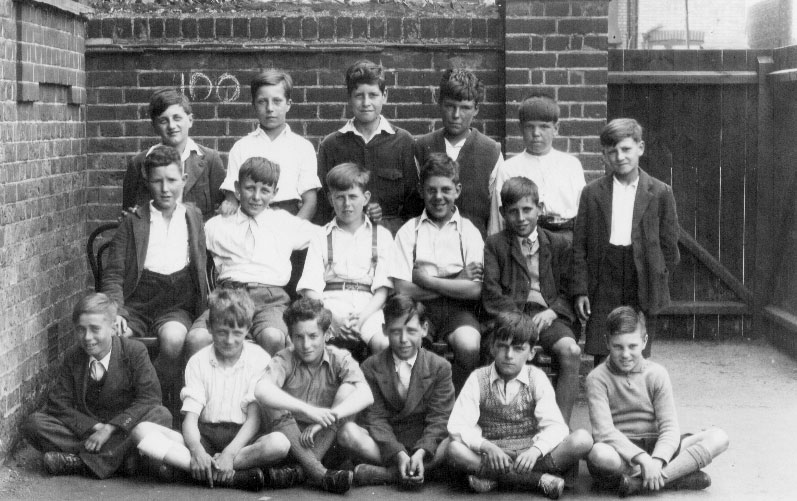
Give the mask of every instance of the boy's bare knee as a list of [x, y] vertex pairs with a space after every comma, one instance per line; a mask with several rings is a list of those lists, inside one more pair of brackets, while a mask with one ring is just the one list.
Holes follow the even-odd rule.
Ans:
[[578, 429], [571, 433], [570, 438], [573, 448], [583, 455], [590, 451], [593, 447], [593, 439], [590, 433], [583, 429]]
[[192, 329], [187, 333], [185, 342], [186, 356], [189, 358], [206, 346], [212, 344], [212, 336], [208, 330], [204, 328], [195, 328], [197, 329]]
[[339, 445], [347, 449], [354, 449], [361, 440], [361, 428], [353, 422], [347, 422], [337, 431], [337, 441]]
[[556, 343], [553, 350], [557, 357], [560, 364], [567, 365], [580, 365], [581, 359], [581, 349], [576, 342], [569, 338], [565, 338], [571, 341], [567, 341], [561, 340], [560, 342]]
[[258, 439], [257, 442], [263, 453], [278, 455], [284, 457], [288, 455], [290, 448], [290, 443], [287, 437], [283, 433], [277, 432], [273, 432]]
[[729, 438], [726, 432], [719, 428], [712, 428], [707, 431], [708, 450], [709, 448], [715, 456], [727, 450], [729, 446]]
[[470, 450], [466, 445], [461, 442], [452, 440], [448, 445], [446, 452], [446, 458], [449, 464], [456, 467], [462, 467], [466, 466]]
[[587, 457], [588, 466], [604, 471], [613, 471], [621, 467], [621, 462], [618, 453], [610, 446], [603, 443], [595, 443], [592, 447]]
[[258, 330], [253, 336], [256, 342], [272, 356], [287, 346], [287, 337], [285, 333], [279, 329], [274, 327], [266, 327]]

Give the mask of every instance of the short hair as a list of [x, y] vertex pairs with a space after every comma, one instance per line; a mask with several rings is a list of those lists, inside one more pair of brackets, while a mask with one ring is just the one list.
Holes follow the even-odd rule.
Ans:
[[280, 174], [280, 168], [278, 164], [263, 157], [251, 157], [244, 161], [239, 170], [238, 181], [242, 184], [248, 178], [255, 182], [259, 182], [267, 185], [276, 186], [279, 180]]
[[491, 345], [498, 341], [508, 341], [513, 345], [527, 343], [534, 345], [538, 339], [538, 333], [535, 328], [532, 317], [518, 312], [506, 311], [500, 313], [496, 316], [491, 336]]
[[117, 314], [117, 304], [105, 294], [100, 292], [91, 292], [82, 296], [74, 306], [72, 314], [72, 323], [77, 324], [81, 315], [86, 314], [102, 314], [112, 322], [115, 321]]
[[484, 85], [472, 72], [461, 68], [449, 69], [444, 71], [440, 81], [439, 90], [439, 102], [442, 103], [444, 99], [450, 99], [456, 101], [474, 101], [477, 106], [482, 98], [484, 90]]
[[322, 301], [316, 299], [302, 298], [293, 302], [286, 310], [283, 314], [283, 319], [290, 332], [296, 324], [303, 321], [315, 320], [322, 332], [326, 332], [330, 327], [332, 320], [332, 314], [324, 305]]
[[178, 90], [174, 88], [165, 88], [154, 91], [150, 100], [149, 109], [150, 117], [153, 122], [172, 105], [180, 105], [187, 114], [192, 114], [192, 108], [188, 97]]
[[328, 173], [326, 177], [327, 186], [330, 191], [345, 191], [351, 189], [355, 186], [365, 191], [370, 179], [370, 172], [360, 165], [352, 162], [347, 162], [334, 166]]
[[627, 118], [619, 118], [611, 121], [604, 127], [600, 134], [600, 142], [603, 147], [612, 147], [626, 138], [630, 137], [637, 143], [642, 141], [643, 133], [643, 128], [635, 119]]
[[175, 163], [179, 168], [182, 174], [183, 168], [181, 156], [175, 148], [167, 145], [156, 145], [146, 156], [144, 162], [144, 171], [148, 177], [153, 169], [160, 167], [164, 167]]
[[214, 326], [243, 327], [247, 329], [252, 326], [253, 318], [255, 310], [254, 302], [246, 291], [242, 290], [218, 288], [210, 294], [208, 298], [209, 312], [209, 320], [208, 324], [212, 332]]
[[293, 81], [290, 75], [283, 71], [275, 69], [268, 69], [263, 71], [253, 78], [250, 84], [250, 87], [252, 103], [254, 104], [256, 95], [260, 88], [266, 86], [271, 86], [282, 85], [283, 87], [286, 99], [290, 99], [293, 86]]
[[455, 183], [459, 183], [459, 166], [457, 162], [444, 153], [437, 152], [430, 154], [421, 169], [420, 174], [420, 185], [423, 186], [428, 179], [432, 177], [445, 177], [449, 178]]
[[607, 339], [617, 335], [632, 333], [639, 328], [642, 335], [647, 334], [646, 325], [646, 321], [644, 313], [630, 306], [620, 306], [611, 311], [607, 317], [606, 328], [606, 335]]
[[522, 101], [518, 111], [518, 118], [521, 125], [529, 121], [537, 121], [558, 123], [560, 112], [559, 106], [555, 100], [547, 96], [533, 96]]
[[419, 323], [423, 324], [428, 321], [428, 317], [425, 306], [408, 295], [401, 294], [397, 294], [386, 301], [383, 310], [385, 325], [397, 319], [407, 316], [406, 322], [409, 322], [413, 317], [417, 316]]
[[531, 180], [524, 177], [518, 176], [507, 179], [503, 185], [500, 193], [502, 206], [507, 207], [516, 203], [526, 197], [530, 197], [535, 205], [539, 205], [539, 191], [537, 185]]
[[386, 85], [382, 66], [367, 60], [358, 60], [347, 69], [345, 73], [345, 77], [348, 95], [351, 95], [354, 90], [360, 85], [364, 84], [373, 85], [377, 85], [383, 94], [385, 91]]

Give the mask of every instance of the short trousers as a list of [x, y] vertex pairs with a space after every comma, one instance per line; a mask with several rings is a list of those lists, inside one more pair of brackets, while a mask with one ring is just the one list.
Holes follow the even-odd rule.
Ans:
[[435, 299], [423, 302], [426, 309], [431, 326], [431, 338], [436, 341], [445, 341], [447, 336], [458, 328], [468, 326], [480, 332], [480, 324], [475, 313], [477, 302], [473, 301], [462, 301], [444, 297], [440, 297]]
[[147, 270], [143, 270], [140, 280], [132, 296], [125, 301], [125, 308], [128, 312], [127, 319], [128, 326], [137, 337], [156, 336], [160, 328], [168, 322], [177, 322], [182, 324], [187, 330], [191, 327], [196, 299], [195, 287], [191, 278], [190, 268], [187, 267], [170, 275], [164, 275]]
[[[241, 429], [242, 425], [235, 423], [226, 422], [218, 423], [209, 423], [199, 422], [198, 426], [200, 434], [200, 443], [208, 454], [212, 455], [222, 452], [232, 441]], [[250, 442], [251, 443], [258, 439], [262, 435], [258, 433]]]
[[[553, 321], [550, 326], [539, 333], [539, 338], [537, 342], [545, 351], [549, 355], [553, 354], [553, 347], [560, 339], [568, 337], [577, 342], [577, 338], [571, 323], [568, 319], [559, 317]], [[523, 313], [528, 316], [532, 317], [538, 313], [546, 310], [547, 308], [536, 303], [525, 303]]]
[[[333, 332], [333, 336], [337, 336], [341, 324], [345, 322], [349, 315], [353, 311], [359, 311], [369, 303], [373, 296], [371, 293], [362, 291], [325, 291], [322, 296], [325, 307], [332, 313], [333, 319], [332, 326]], [[382, 333], [382, 325], [384, 322], [384, 317], [381, 309], [369, 317], [364, 324], [362, 330], [360, 338], [364, 343], [368, 344], [375, 335]]]
[[[557, 465], [550, 452], [549, 452], [537, 460], [532, 470], [533, 471], [555, 474], [561, 476], [566, 472], [563, 469]], [[501, 449], [514, 460], [525, 450], [521, 450]]]

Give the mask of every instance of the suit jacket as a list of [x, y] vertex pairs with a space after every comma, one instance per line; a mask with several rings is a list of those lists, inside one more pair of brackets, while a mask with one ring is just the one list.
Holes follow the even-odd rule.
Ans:
[[[655, 314], [670, 303], [669, 279], [680, 259], [678, 244], [679, 227], [674, 196], [670, 186], [650, 176], [640, 169], [639, 178], [634, 205], [631, 237], [638, 282], [639, 305], [644, 311]], [[586, 295], [594, 299], [601, 266], [605, 252], [608, 247], [611, 230], [613, 177], [610, 173], [586, 186], [582, 193], [574, 230], [572, 288], [573, 296]]]
[[155, 370], [150, 361], [146, 348], [142, 343], [130, 339], [113, 336], [110, 362], [103, 386], [100, 392], [96, 414], [91, 412], [86, 405], [86, 384], [89, 377], [89, 357], [80, 345], [73, 346], [67, 350], [55, 384], [49, 392], [46, 413], [58, 419], [74, 432], [77, 437], [85, 438], [93, 432], [93, 426], [99, 423], [111, 424], [129, 433], [153, 407], [161, 405], [161, 389]]
[[[226, 175], [226, 171], [219, 154], [216, 150], [197, 145], [201, 152], [201, 156], [192, 152], [184, 164], [187, 179], [183, 194], [183, 201], [188, 204], [194, 204], [199, 208], [205, 221], [214, 215], [217, 208], [224, 199], [224, 195], [220, 187]], [[123, 210], [137, 205], [146, 206], [151, 198], [145, 179], [142, 174], [146, 150], [136, 155], [129, 163], [123, 182]]]
[[379, 447], [384, 464], [392, 464], [401, 450], [410, 454], [419, 449], [424, 449], [433, 457], [442, 440], [447, 436], [447, 424], [455, 399], [450, 363], [443, 358], [424, 349], [420, 349], [412, 372], [406, 400], [402, 402], [396, 387], [397, 377], [391, 348], [387, 348], [380, 353], [372, 356], [363, 362], [361, 368], [371, 388], [374, 398], [374, 404], [364, 411], [362, 423]]
[[[530, 274], [517, 237], [508, 228], [488, 237], [485, 243], [484, 268], [484, 278], [482, 290], [482, 304], [485, 311], [492, 317], [503, 311], [513, 311], [522, 312], [530, 290]], [[572, 249], [568, 240], [562, 236], [538, 227], [540, 292], [548, 305], [560, 317], [575, 321], [575, 315], [569, 290], [569, 274], [571, 266]]]
[[[142, 274], [148, 248], [150, 220], [150, 207], [148, 202], [135, 213], [126, 215], [116, 232], [110, 246], [107, 266], [104, 275], [101, 290], [117, 303], [120, 315], [127, 317], [127, 312], [124, 306], [126, 300], [131, 297], [137, 286]], [[205, 310], [209, 288], [206, 267], [207, 255], [203, 219], [197, 207], [186, 205], [186, 216], [188, 227], [190, 268], [193, 282], [197, 292], [197, 301], [193, 314], [198, 315]]]

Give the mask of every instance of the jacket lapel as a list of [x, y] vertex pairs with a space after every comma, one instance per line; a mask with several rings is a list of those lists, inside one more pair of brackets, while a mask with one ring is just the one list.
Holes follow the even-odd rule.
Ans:
[[606, 174], [599, 182], [600, 193], [597, 198], [598, 205], [604, 217], [604, 222], [607, 234], [610, 234], [611, 230], [612, 206], [612, 199], [613, 195], [612, 188], [613, 176], [610, 174]]
[[201, 176], [206, 167], [206, 155], [199, 156], [196, 152], [192, 151], [189, 156], [184, 165], [184, 170], [187, 175], [187, 179], [184, 187], [183, 194], [188, 193], [193, 187]]
[[650, 176], [640, 169], [639, 172], [639, 179], [634, 204], [632, 224], [632, 230], [639, 227], [642, 218], [649, 204], [654, 197], [652, 193], [650, 192], [651, 188]]
[[551, 260], [551, 244], [546, 234], [542, 231], [538, 231], [539, 252], [538, 269], [541, 293], [544, 298], [556, 297], [556, 292], [555, 281], [552, 273]]
[[424, 349], [420, 349], [415, 363], [413, 367], [406, 400], [401, 411], [396, 419], [400, 419], [411, 413], [418, 405], [430, 384], [430, 376], [425, 369], [426, 363], [426, 353]]
[[390, 404], [393, 409], [401, 409], [403, 404], [396, 387], [394, 373], [395, 375], [395, 366], [390, 348], [386, 348], [380, 355], [382, 359], [381, 364], [379, 364], [378, 383], [381, 391], [384, 396], [386, 401]]
[[511, 259], [515, 260], [518, 265], [521, 268], [528, 278], [531, 278], [525, 259], [522, 253], [520, 245], [516, 237], [512, 234], [510, 230], [506, 229], [505, 228], [504, 233], [509, 249]]
[[103, 385], [100, 391], [99, 397], [99, 401], [107, 401], [117, 392], [116, 388], [122, 375], [122, 363], [121, 342], [117, 336], [113, 336], [112, 341], [112, 346], [111, 355], [108, 368]]
[[141, 275], [145, 261], [148, 244], [150, 220], [150, 210], [149, 203], [139, 210], [137, 216], [132, 219], [134, 243], [136, 251], [137, 282]]

